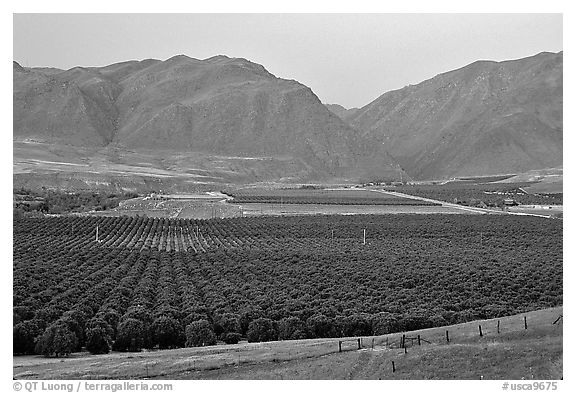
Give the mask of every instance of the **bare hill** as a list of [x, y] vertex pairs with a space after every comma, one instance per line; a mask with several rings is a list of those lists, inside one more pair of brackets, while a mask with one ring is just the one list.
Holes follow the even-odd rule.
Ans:
[[523, 59], [502, 62], [478, 61], [460, 69], [442, 74], [416, 85], [386, 93], [345, 119], [353, 126], [362, 131], [362, 135], [372, 138], [382, 144], [412, 177], [424, 179], [469, 175], [485, 175], [505, 173], [518, 173], [533, 169], [562, 166], [563, 121], [562, 117], [563, 67], [563, 52], [557, 53], [543, 53]]
[[[286, 168], [275, 171], [274, 179], [289, 176], [301, 178], [349, 178], [394, 177], [398, 175], [397, 165], [386, 153], [381, 151], [326, 108], [309, 88], [295, 81], [277, 78], [260, 65], [244, 59], [219, 56], [201, 60], [179, 55], [164, 61], [154, 60], [130, 61], [103, 67], [78, 67], [59, 72], [49, 69], [26, 69], [14, 63], [14, 140], [69, 145], [70, 149], [83, 148], [157, 151], [160, 156], [175, 154], [208, 154], [249, 159], [265, 157], [280, 160]], [[255, 177], [268, 178], [267, 174], [259, 173]]]

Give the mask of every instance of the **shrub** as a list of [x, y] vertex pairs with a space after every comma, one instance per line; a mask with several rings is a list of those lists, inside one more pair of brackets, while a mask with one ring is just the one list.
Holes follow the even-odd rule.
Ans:
[[224, 333], [222, 336], [222, 340], [227, 344], [237, 344], [240, 340], [241, 339], [241, 335], [238, 333], [234, 332], [230, 332], [228, 333]]
[[192, 347], [214, 345], [216, 344], [216, 336], [209, 322], [204, 320], [193, 322], [186, 327], [186, 347]]
[[76, 336], [68, 327], [65, 323], [57, 322], [49, 326], [38, 340], [36, 344], [36, 352], [47, 357], [53, 356], [58, 357], [62, 355], [68, 355], [73, 351], [77, 344], [77, 340]]
[[127, 318], [119, 324], [116, 341], [114, 343], [114, 349], [120, 351], [130, 351], [134, 352], [139, 351], [144, 347], [145, 341], [145, 330], [143, 322], [140, 320], [132, 318]]
[[277, 333], [272, 320], [267, 318], [259, 318], [252, 321], [249, 325], [247, 333], [248, 342], [261, 342], [272, 341], [277, 339]]

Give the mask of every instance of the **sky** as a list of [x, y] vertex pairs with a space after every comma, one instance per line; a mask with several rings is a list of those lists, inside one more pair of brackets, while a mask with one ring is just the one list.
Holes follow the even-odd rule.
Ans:
[[233, 57], [242, 57], [262, 65], [277, 77], [296, 80], [310, 87], [323, 103], [338, 103], [348, 108], [364, 106], [385, 92], [423, 81], [443, 72], [462, 67], [477, 60], [505, 60], [531, 56], [543, 51], [556, 52], [563, 50], [562, 14], [13, 14], [13, 59], [26, 67], [48, 66], [67, 69], [77, 66], [102, 66], [121, 61], [154, 58], [164, 60], [179, 54], [201, 59], [221, 54]]

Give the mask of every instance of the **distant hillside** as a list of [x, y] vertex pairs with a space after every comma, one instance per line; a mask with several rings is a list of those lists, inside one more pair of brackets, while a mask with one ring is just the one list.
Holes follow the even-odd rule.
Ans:
[[563, 92], [563, 52], [559, 53], [543, 53], [523, 59], [502, 62], [478, 61], [460, 69], [442, 74], [416, 85], [385, 93], [377, 99], [346, 118], [351, 125], [362, 131], [362, 135], [373, 139], [382, 145], [413, 178], [423, 179], [524, 172], [528, 170], [562, 166], [563, 120], [562, 116]]
[[285, 169], [276, 172], [277, 177], [296, 175], [301, 178], [350, 177], [354, 178], [393, 177], [398, 175], [397, 164], [384, 152], [364, 138], [326, 108], [309, 88], [295, 81], [277, 78], [260, 65], [244, 59], [219, 56], [200, 61], [180, 54], [165, 61], [154, 60], [130, 61], [103, 67], [77, 67], [64, 71], [46, 68], [26, 69], [14, 62], [14, 126], [13, 133], [14, 141], [30, 141], [84, 148], [140, 149], [182, 154], [207, 154], [246, 158], [261, 157], [278, 158], [288, 163]]

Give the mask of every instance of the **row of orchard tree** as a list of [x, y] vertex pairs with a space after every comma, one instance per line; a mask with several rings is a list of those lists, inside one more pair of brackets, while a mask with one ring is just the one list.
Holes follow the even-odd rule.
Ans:
[[[85, 348], [96, 353], [111, 350], [138, 350], [142, 348], [171, 348], [189, 345], [209, 345], [219, 340], [232, 343], [240, 339], [259, 341], [382, 334], [500, 316], [562, 304], [562, 224], [553, 220], [525, 217], [444, 216], [434, 217], [409, 215], [397, 217], [298, 217], [208, 221], [200, 229], [206, 236], [221, 240], [221, 247], [207, 252], [170, 252], [121, 246], [147, 236], [159, 222], [146, 219], [62, 217], [37, 219], [26, 218], [14, 222], [13, 312], [14, 353], [41, 353], [58, 356]], [[105, 221], [111, 237], [100, 244], [93, 240], [94, 225]], [[337, 236], [360, 232], [367, 227], [372, 239], [366, 245]], [[172, 233], [172, 221], [166, 221], [160, 234]]]
[[14, 326], [14, 354], [41, 354], [47, 356], [62, 356], [85, 349], [94, 354], [107, 353], [111, 350], [122, 351], [136, 351], [155, 348], [164, 349], [215, 345], [218, 340], [228, 344], [234, 344], [245, 338], [249, 342], [260, 342], [278, 340], [381, 335], [395, 332], [412, 330], [444, 325], [475, 318], [474, 313], [464, 317], [456, 312], [453, 316], [454, 320], [448, 320], [441, 315], [431, 315], [423, 310], [415, 313], [400, 315], [384, 312], [372, 315], [361, 313], [331, 317], [321, 314], [314, 314], [304, 320], [295, 316], [287, 317], [277, 321], [264, 317], [258, 310], [248, 310], [240, 314], [228, 313], [216, 316], [210, 320], [206, 319], [200, 314], [189, 315], [186, 325], [166, 313], [158, 315], [154, 318], [142, 307], [135, 307], [121, 317], [114, 309], [103, 310], [90, 319], [86, 311], [74, 310], [65, 313], [62, 317], [46, 326], [37, 319], [23, 321]]

